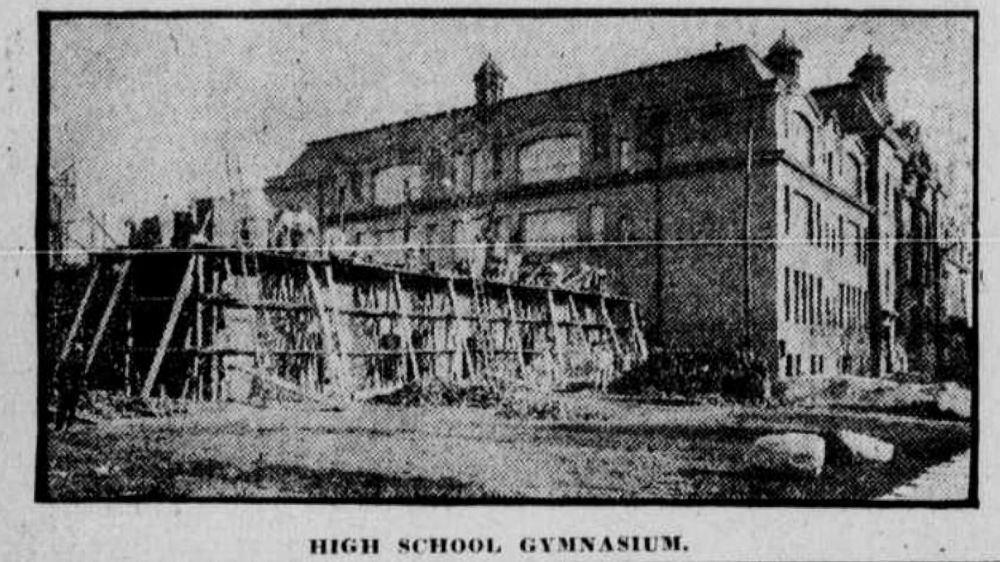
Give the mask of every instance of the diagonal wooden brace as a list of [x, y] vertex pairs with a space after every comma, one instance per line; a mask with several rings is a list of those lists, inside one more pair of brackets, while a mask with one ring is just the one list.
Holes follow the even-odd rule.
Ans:
[[123, 287], [131, 266], [131, 260], [126, 260], [117, 278], [111, 295], [100, 320], [97, 331], [92, 342], [88, 352], [82, 376], [85, 381], [90, 370], [114, 309], [120, 296]]
[[100, 274], [100, 264], [95, 262], [84, 294], [75, 314], [71, 327], [64, 343], [58, 360], [55, 367], [54, 372], [57, 374], [70, 353], [72, 343], [81, 327], [84, 314]]
[[192, 256], [189, 260], [178, 291], [173, 302], [169, 317], [149, 370], [144, 382], [141, 396], [147, 399], [150, 395], [162, 363], [168, 345], [173, 336], [180, 313], [186, 300], [190, 293], [193, 282], [193, 275], [196, 257]]

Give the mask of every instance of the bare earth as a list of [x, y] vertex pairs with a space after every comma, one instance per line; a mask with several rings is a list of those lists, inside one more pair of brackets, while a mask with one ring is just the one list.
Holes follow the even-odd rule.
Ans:
[[[405, 407], [363, 405], [341, 412], [284, 406], [260, 409], [240, 405], [204, 406], [188, 414], [167, 418], [110, 421], [52, 434], [46, 449], [49, 467], [42, 498], [58, 500], [238, 498], [319, 498], [332, 501], [365, 499], [433, 501], [442, 497], [472, 500], [556, 498], [613, 499], [787, 500], [862, 499], [879, 497], [971, 446], [969, 423], [876, 414], [729, 406], [673, 406], [623, 402], [585, 394], [568, 397], [609, 420], [568, 423], [501, 419], [492, 410], [452, 407]], [[741, 460], [747, 447], [762, 434], [785, 431], [831, 432], [842, 428], [865, 432], [896, 444], [897, 456], [886, 465], [830, 461], [818, 479], [765, 478], [742, 470]]]

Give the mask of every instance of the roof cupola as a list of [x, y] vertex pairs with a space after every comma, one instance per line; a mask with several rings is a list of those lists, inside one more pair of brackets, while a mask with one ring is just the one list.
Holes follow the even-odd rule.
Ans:
[[787, 30], [783, 30], [779, 39], [772, 45], [764, 59], [765, 63], [777, 74], [791, 84], [797, 84], [799, 76], [799, 60], [803, 57], [803, 53], [791, 40], [788, 36]]
[[488, 54], [486, 59], [474, 75], [474, 79], [476, 100], [476, 104], [480, 106], [488, 106], [496, 103], [502, 99], [503, 95], [503, 88], [506, 77], [502, 71], [493, 59], [491, 55]]
[[867, 96], [875, 103], [887, 103], [887, 76], [892, 72], [892, 68], [887, 65], [883, 56], [874, 52], [870, 44], [868, 51], [859, 58], [849, 76], [852, 81], [860, 86]]

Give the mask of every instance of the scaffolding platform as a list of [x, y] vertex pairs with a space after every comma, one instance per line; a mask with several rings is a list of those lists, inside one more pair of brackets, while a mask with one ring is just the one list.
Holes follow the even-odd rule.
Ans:
[[102, 356], [101, 365], [118, 365], [113, 374], [103, 373], [99, 385], [142, 397], [159, 396], [207, 401], [246, 399], [261, 383], [302, 400], [361, 400], [430, 380], [455, 385], [521, 382], [535, 387], [562, 388], [582, 382], [604, 388], [612, 372], [620, 372], [645, 359], [647, 353], [634, 301], [617, 296], [552, 287], [520, 285], [395, 267], [297, 251], [245, 250], [224, 247], [201, 246], [179, 250], [122, 250], [92, 254], [87, 287], [75, 308], [54, 366], [57, 377], [75, 353], [82, 356], [66, 374], [91, 381], [95, 358]]

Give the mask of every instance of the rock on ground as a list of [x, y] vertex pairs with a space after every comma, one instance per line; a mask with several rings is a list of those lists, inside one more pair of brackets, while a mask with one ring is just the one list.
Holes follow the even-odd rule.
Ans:
[[972, 397], [970, 391], [952, 382], [942, 384], [940, 393], [938, 394], [936, 403], [939, 410], [944, 413], [948, 413], [963, 419], [967, 419], [971, 418], [971, 413]]
[[826, 447], [825, 440], [818, 435], [803, 433], [785, 433], [768, 435], [757, 439], [746, 453], [745, 462], [747, 467], [754, 470], [783, 475], [796, 475], [819, 476], [825, 463]]
[[894, 446], [889, 443], [864, 434], [843, 430], [837, 432], [836, 437], [839, 442], [849, 454], [851, 460], [866, 460], [882, 462], [888, 462], [892, 459], [894, 452]]

